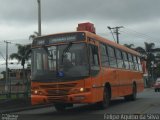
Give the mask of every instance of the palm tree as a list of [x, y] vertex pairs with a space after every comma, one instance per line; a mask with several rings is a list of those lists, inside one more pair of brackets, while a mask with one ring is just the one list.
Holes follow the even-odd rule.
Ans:
[[38, 37], [39, 33], [38, 32], [34, 32], [33, 34], [29, 36], [29, 40], [33, 40], [34, 38]]
[[147, 69], [149, 70], [151, 66], [151, 62], [154, 61], [155, 61], [155, 57], [154, 53], [158, 51], [160, 51], [160, 49], [159, 48], [155, 48], [155, 44], [153, 43], [149, 43], [145, 42], [145, 48], [139, 47], [135, 48], [135, 50], [139, 52], [143, 55], [146, 55], [147, 57], [146, 62], [147, 60]]
[[133, 46], [134, 48], [134, 44], [124, 44], [124, 46], [130, 48], [130, 49], [134, 49]]
[[147, 64], [146, 62], [147, 66], [146, 65], [148, 72], [149, 75], [151, 75], [152, 69], [152, 61], [155, 62], [155, 57], [154, 53], [157, 52], [159, 52], [160, 50], [160, 48], [155, 48], [155, 44], [153, 43], [149, 43], [145, 42], [145, 48], [139, 47], [135, 48], [135, 50], [141, 53], [141, 54], [146, 56], [146, 60]]
[[18, 44], [17, 45], [18, 50], [17, 53], [13, 53], [10, 55], [10, 59], [17, 59], [19, 64], [21, 61], [21, 64], [23, 68], [23, 79], [25, 79], [25, 70], [24, 66], [26, 61], [30, 59], [31, 55], [30, 52], [31, 54], [31, 44], [26, 45], [22, 45]]

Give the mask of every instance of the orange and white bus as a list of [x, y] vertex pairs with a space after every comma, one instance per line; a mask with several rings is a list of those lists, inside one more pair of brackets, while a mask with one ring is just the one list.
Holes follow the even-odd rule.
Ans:
[[58, 111], [60, 110], [64, 110], [65, 108], [74, 104], [85, 103], [94, 103], [102, 108], [106, 108], [111, 100], [117, 97], [123, 97], [127, 100], [136, 100], [136, 93], [143, 91], [144, 87], [143, 80], [143, 74], [140, 62], [140, 54], [137, 52], [128, 48], [111, 41], [93, 33], [86, 31], [75, 31], [77, 32], [72, 32], [55, 34], [38, 37], [33, 40], [32, 49], [32, 73], [31, 77], [32, 81], [31, 86], [32, 96], [31, 94], [32, 105], [37, 104], [54, 103], [55, 107]]

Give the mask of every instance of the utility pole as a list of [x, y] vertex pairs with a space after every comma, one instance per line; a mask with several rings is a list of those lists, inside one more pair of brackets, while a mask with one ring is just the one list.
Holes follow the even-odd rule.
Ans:
[[5, 88], [7, 92], [8, 93], [9, 93], [8, 88], [11, 88], [9, 87], [9, 83], [8, 70], [8, 44], [10, 44], [12, 42], [4, 41], [6, 44], [6, 80], [5, 87], [7, 88]]
[[[118, 45], [119, 43], [119, 33], [120, 35], [119, 30], [121, 28], [123, 28], [123, 26], [119, 26], [115, 27], [112, 28], [108, 26], [109, 31], [110, 30], [114, 29], [112, 30], [116, 30], [114, 32], [116, 35]], [[112, 32], [112, 31], [111, 30], [111, 32]]]
[[38, 4], [38, 35], [41, 36], [41, 0], [37, 0]]

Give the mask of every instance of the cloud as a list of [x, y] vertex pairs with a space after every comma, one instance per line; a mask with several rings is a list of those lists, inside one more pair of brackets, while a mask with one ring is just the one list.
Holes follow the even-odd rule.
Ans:
[[[95, 0], [79, 0], [81, 1], [73, 0], [41, 0], [42, 6], [42, 19], [47, 22], [70, 20], [77, 19], [77, 20], [82, 19], [93, 19], [100, 20], [102, 19], [108, 21], [106, 20], [111, 20], [125, 24], [126, 23], [134, 23], [153, 20], [153, 19], [157, 19], [159, 16], [160, 6], [159, 8], [160, 1], [158, 0], [151, 1], [151, 0], [120, 0], [99, 0], [101, 1]], [[0, 12], [4, 14], [0, 14], [0, 19], [4, 21], [24, 22], [28, 23], [37, 21], [37, 0], [13, 0], [15, 1], [8, 0], [4, 0], [6, 1], [1, 0], [0, 8]]]
[[[116, 27], [114, 26], [125, 26], [121, 31], [120, 38], [122, 43], [132, 43], [140, 45], [143, 45], [144, 41], [153, 42], [156, 40], [159, 40], [160, 22], [160, 18], [159, 13], [160, 9], [159, 4], [160, 6], [160, 0], [78, 0], [41, 0], [42, 4], [42, 34], [49, 34], [53, 33], [71, 31], [75, 31], [78, 23], [83, 22], [87, 22], [89, 21], [94, 23], [98, 34], [108, 38], [112, 40], [112, 36], [106, 26]], [[23, 44], [29, 43], [28, 39], [29, 35], [36, 31], [37, 31], [37, 0], [0, 0], [1, 4], [0, 5], [0, 41], [6, 40], [10, 40], [11, 42], [15, 42]], [[148, 40], [147, 38], [143, 38], [139, 36], [135, 33], [129, 32], [122, 32], [129, 30], [126, 28], [130, 28], [141, 33], [148, 34], [146, 35], [152, 36], [153, 40], [152, 39]], [[5, 54], [5, 46], [4, 44], [0, 47], [0, 51]], [[10, 52], [16, 52], [16, 47], [11, 45]]]

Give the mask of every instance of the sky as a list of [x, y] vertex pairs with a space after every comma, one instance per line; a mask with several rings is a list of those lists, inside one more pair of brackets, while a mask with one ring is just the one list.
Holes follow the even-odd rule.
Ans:
[[[41, 0], [42, 8], [42, 34], [44, 35], [53, 33], [64, 32], [75, 31], [78, 23], [87, 22], [93, 22], [96, 28], [96, 33], [101, 36], [105, 37], [113, 41], [112, 33], [107, 29], [107, 26], [113, 27], [120, 26], [124, 26], [120, 30], [120, 44], [133, 44], [136, 46], [144, 46], [144, 42], [149, 42], [147, 43], [154, 42], [156, 45], [156, 47], [160, 47], [160, 38], [159, 34], [160, 30], [160, 12], [159, 14], [160, 9], [159, 4], [160, 6], [160, 0]], [[9, 55], [17, 50], [15, 45], [16, 43], [25, 44], [33, 42], [28, 37], [35, 32], [38, 28], [37, 23], [38, 25], [37, 4], [37, 0], [0, 0], [0, 61], [0, 69], [4, 68], [4, 60], [2, 56], [3, 55], [5, 59], [5, 43], [2, 41], [7, 40], [13, 43], [9, 45]]]

